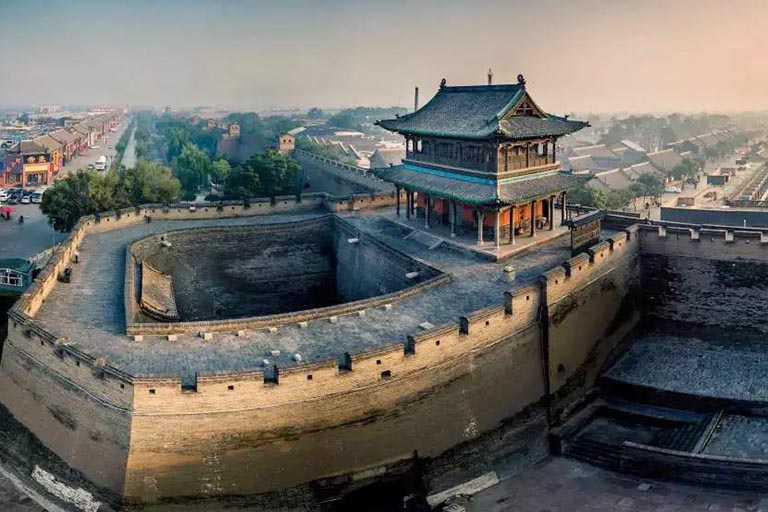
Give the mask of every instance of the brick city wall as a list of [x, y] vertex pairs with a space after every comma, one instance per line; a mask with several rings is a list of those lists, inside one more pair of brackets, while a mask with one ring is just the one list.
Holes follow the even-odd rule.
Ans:
[[[589, 387], [593, 374], [635, 321], [636, 311], [626, 311], [637, 270], [637, 256], [641, 243], [633, 230], [627, 230], [545, 274], [539, 283], [500, 295], [498, 304], [469, 313], [447, 324], [420, 331], [375, 352], [351, 354], [346, 358], [280, 369], [277, 382], [265, 381], [263, 372], [199, 375], [195, 390], [182, 390], [180, 377], [140, 378], [122, 373], [97, 355], [84, 354], [36, 327], [31, 316], [45, 296], [40, 290], [11, 313], [12, 327], [0, 375], [12, 391], [3, 395], [3, 402], [52, 450], [102, 486], [121, 490], [130, 497], [147, 501], [167, 497], [258, 493], [292, 486], [310, 480], [353, 472], [412, 457], [415, 449], [421, 457], [436, 457], [460, 441], [476, 439], [543, 400], [548, 389], [571, 402]], [[33, 354], [40, 371], [72, 385], [36, 389], [43, 378], [21, 370], [28, 365], [26, 353]], [[92, 430], [111, 433], [82, 441], [69, 419]], [[51, 402], [69, 404], [61, 411], [33, 399], [52, 392]], [[83, 450], [72, 454], [68, 446], [82, 442]], [[79, 457], [79, 453], [103, 453], [108, 457]], [[70, 248], [62, 247], [58, 255], [71, 258]], [[113, 227], [129, 220], [122, 218], [111, 221]], [[102, 227], [89, 218], [85, 227]], [[139, 211], [134, 222], [144, 222]], [[119, 484], [124, 469], [125, 484]]]
[[640, 245], [635, 228], [631, 228], [595, 245], [586, 252], [571, 258], [562, 265], [544, 274], [542, 278], [546, 300], [546, 324], [548, 344], [547, 349], [549, 390], [553, 397], [553, 419], [557, 422], [591, 388], [606, 364], [615, 358], [622, 342], [640, 321], [639, 262]]
[[385, 182], [373, 175], [370, 171], [311, 153], [301, 150], [295, 150], [291, 155], [301, 164], [301, 174], [305, 184], [310, 185], [312, 192], [324, 192], [333, 196], [346, 196], [358, 194], [367, 194], [381, 192], [393, 192], [393, 186], [389, 183]]
[[727, 338], [737, 336], [742, 340], [762, 341], [768, 332], [768, 315], [762, 305], [768, 286], [768, 238], [761, 232], [718, 229], [697, 229], [674, 227], [641, 226], [640, 235], [642, 252], [643, 286], [646, 294], [645, 313], [655, 321], [674, 323], [679, 330], [718, 330]]

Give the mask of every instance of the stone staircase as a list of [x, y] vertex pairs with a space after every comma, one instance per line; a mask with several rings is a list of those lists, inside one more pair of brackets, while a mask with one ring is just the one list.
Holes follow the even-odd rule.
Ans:
[[403, 238], [405, 239], [414, 241], [419, 244], [424, 246], [431, 250], [435, 249], [444, 243], [444, 240], [436, 236], [430, 234], [424, 231], [418, 230], [414, 230]]
[[619, 470], [621, 462], [621, 446], [602, 442], [582, 436], [577, 436], [569, 441], [565, 448], [563, 455], [575, 459], [580, 460], [589, 464], [615, 471]]

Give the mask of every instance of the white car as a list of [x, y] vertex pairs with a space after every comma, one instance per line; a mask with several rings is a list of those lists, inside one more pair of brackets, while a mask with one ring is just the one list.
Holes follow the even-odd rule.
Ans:
[[0, 202], [4, 202], [8, 197], [9, 195], [8, 191], [4, 190], [0, 190]]
[[664, 191], [666, 193], [678, 194], [682, 192], [682, 190], [678, 187], [673, 187], [675, 186], [671, 187], [666, 187]]
[[30, 195], [26, 195], [21, 197], [20, 202], [22, 204], [30, 204], [31, 202], [31, 197]]

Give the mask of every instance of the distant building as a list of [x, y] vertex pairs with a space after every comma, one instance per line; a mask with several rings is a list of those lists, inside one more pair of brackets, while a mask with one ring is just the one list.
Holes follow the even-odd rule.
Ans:
[[370, 158], [370, 168], [375, 169], [386, 168], [395, 165], [399, 165], [406, 156], [406, 152], [405, 147], [397, 148], [382, 148], [384, 147], [376, 149]]
[[31, 283], [33, 279], [33, 273], [35, 266], [33, 263], [27, 260], [16, 258], [10, 258], [8, 259], [0, 259], [0, 295], [13, 294], [11, 295], [21, 294]]
[[258, 134], [241, 134], [239, 123], [231, 123], [227, 128], [227, 133], [223, 134], [217, 145], [216, 155], [220, 158], [225, 157], [235, 161], [240, 162], [247, 160], [255, 153], [265, 150], [269, 145], [267, 139]]

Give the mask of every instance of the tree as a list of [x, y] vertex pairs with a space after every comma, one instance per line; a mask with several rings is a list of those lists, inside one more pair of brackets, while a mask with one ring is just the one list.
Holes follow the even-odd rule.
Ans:
[[146, 203], [170, 203], [178, 200], [181, 186], [178, 180], [172, 176], [170, 169], [156, 164], [141, 160], [134, 169], [124, 169], [118, 172], [113, 170], [103, 173], [97, 173], [92, 171], [80, 170], [57, 182], [44, 193], [40, 210], [48, 217], [49, 224], [56, 230], [62, 232], [69, 232], [82, 216], [134, 206]]
[[171, 128], [164, 138], [167, 144], [166, 157], [166, 162], [172, 162], [174, 158], [180, 155], [185, 146], [193, 142], [189, 131], [184, 128]]
[[310, 119], [319, 119], [323, 117], [324, 116], [324, 112], [319, 108], [315, 107], [309, 109], [308, 114], [307, 114]]
[[226, 182], [228, 177], [231, 172], [231, 167], [228, 161], [223, 158], [221, 158], [213, 162], [211, 172], [211, 179], [214, 183], [218, 184], [222, 184]]
[[193, 199], [201, 187], [205, 185], [212, 170], [212, 165], [209, 156], [192, 143], [187, 143], [184, 147], [179, 155], [173, 162], [174, 173], [181, 183], [185, 199], [189, 200]]
[[663, 181], [659, 176], [651, 174], [645, 174], [638, 177], [637, 183], [641, 188], [643, 197], [650, 197], [657, 201], [662, 196], [665, 187]]
[[283, 195], [295, 194], [298, 190], [297, 174], [300, 168], [298, 162], [289, 156], [281, 154], [274, 150], [269, 150], [262, 154], [255, 154], [247, 161], [233, 170], [230, 174], [226, 184], [226, 191], [227, 195], [243, 198], [248, 197], [272, 197]]
[[[140, 160], [134, 168], [121, 171], [120, 176], [120, 189], [126, 192], [128, 202], [132, 205], [137, 205], [149, 203], [172, 203], [179, 200], [181, 188], [181, 183], [173, 175], [170, 169], [159, 164]], [[120, 195], [116, 194], [116, 202], [122, 202], [117, 199]]]
[[701, 162], [687, 158], [673, 168], [671, 173], [673, 178], [683, 180], [688, 179], [695, 180], [702, 168]]

